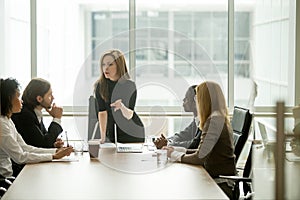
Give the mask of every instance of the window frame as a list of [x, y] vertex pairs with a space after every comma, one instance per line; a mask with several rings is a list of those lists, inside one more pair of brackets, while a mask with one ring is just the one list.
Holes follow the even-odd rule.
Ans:
[[[235, 9], [234, 11], [235, 0], [228, 0], [228, 94], [224, 94], [228, 96], [228, 106], [230, 111], [232, 111], [234, 104], [234, 15]], [[291, 5], [289, 9], [296, 9], [295, 14], [296, 14], [295, 19], [295, 54], [294, 58], [295, 68], [295, 76], [294, 92], [295, 96], [294, 105], [300, 105], [300, 80], [295, 77], [299, 77], [300, 77], [300, 10], [300, 1], [295, 1], [295, 6]], [[37, 35], [36, 20], [37, 22], [36, 13], [36, 0], [30, 0], [30, 15], [31, 17], [30, 22], [31, 30], [30, 34], [31, 44], [31, 78], [36, 77], [37, 75]], [[129, 0], [129, 29], [134, 30], [135, 28], [136, 14], [135, 10], [136, 2], [135, 0]], [[275, 106], [255, 106], [254, 108], [257, 115], [262, 115], [275, 113]], [[135, 80], [135, 70], [134, 68], [136, 60], [135, 59], [135, 52], [130, 50], [129, 58], [130, 68], [134, 73], [132, 76]], [[72, 113], [81, 112], [86, 112], [87, 107], [82, 107], [75, 108], [71, 106], [65, 106], [64, 108], [66, 112]], [[134, 31], [130, 31], [130, 36], [129, 49], [134, 49], [135, 45], [135, 36]], [[171, 107], [166, 108], [167, 113], [161, 113], [168, 115], [174, 113], [180, 112], [179, 107], [169, 106]], [[138, 112], [147, 112], [150, 108], [141, 106], [136, 108]], [[287, 113], [291, 114], [293, 106], [289, 106], [285, 108]], [[182, 116], [182, 113], [177, 113]]]

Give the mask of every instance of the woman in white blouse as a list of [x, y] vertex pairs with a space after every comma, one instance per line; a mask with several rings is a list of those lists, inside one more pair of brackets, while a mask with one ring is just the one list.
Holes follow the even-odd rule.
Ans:
[[13, 175], [11, 159], [19, 164], [32, 163], [42, 162], [47, 161], [51, 161], [54, 159], [59, 159], [65, 156], [69, 156], [74, 149], [71, 147], [66, 147], [58, 149], [54, 148], [49, 149], [43, 148], [37, 148], [26, 144], [19, 133], [18, 133], [12, 120], [11, 119], [12, 114], [15, 113], [20, 112], [22, 107], [22, 100], [20, 100], [20, 96], [19, 83], [14, 79], [0, 79], [1, 112], [0, 119], [0, 174], [4, 177], [8, 177]]

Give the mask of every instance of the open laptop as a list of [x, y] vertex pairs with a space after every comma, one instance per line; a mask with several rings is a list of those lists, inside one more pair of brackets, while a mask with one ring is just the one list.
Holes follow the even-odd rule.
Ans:
[[258, 125], [259, 131], [261, 135], [262, 141], [264, 146], [266, 146], [270, 144], [276, 143], [276, 142], [275, 138], [271, 139], [269, 139], [266, 129], [265, 124], [261, 123], [263, 122], [258, 121], [257, 123]]
[[[266, 127], [264, 123], [258, 121], [257, 123], [259, 128], [259, 129], [262, 139], [263, 144], [266, 148], [266, 146], [271, 145], [275, 143], [276, 143], [276, 139], [274, 138], [269, 138], [268, 136]], [[286, 146], [285, 151], [287, 152], [291, 152], [292, 150], [290, 145], [290, 141], [286, 141], [285, 148]]]
[[[292, 149], [290, 145], [290, 141], [286, 141], [285, 148], [285, 152], [286, 152], [285, 156], [288, 161], [293, 162], [300, 162], [300, 156], [297, 155], [292, 152]], [[264, 124], [260, 122], [258, 122], [259, 129], [261, 134], [262, 140], [265, 147], [271, 144], [273, 144], [277, 141], [274, 139], [269, 140], [267, 133], [266, 128]]]
[[114, 133], [116, 149], [117, 153], [142, 153], [143, 151], [143, 144], [130, 144], [118, 143], [117, 140], [117, 127], [115, 123], [114, 128]]

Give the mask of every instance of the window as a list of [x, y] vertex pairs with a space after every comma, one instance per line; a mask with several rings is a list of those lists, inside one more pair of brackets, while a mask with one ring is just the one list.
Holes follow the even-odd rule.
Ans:
[[[276, 100], [285, 100], [287, 106], [293, 106], [295, 97], [295, 9], [295, 0], [271, 0], [267, 1], [253, 0], [234, 0], [234, 66], [228, 66], [228, 53], [233, 53], [228, 48], [228, 12], [228, 0], [190, 0], [182, 1], [135, 0], [135, 15], [130, 15], [129, 1], [119, 0], [112, 0], [108, 3], [103, 0], [84, 1], [78, 0], [44, 0], [36, 1], [37, 39], [37, 76], [47, 79], [52, 83], [56, 103], [64, 106], [66, 111], [87, 111], [88, 98], [93, 92], [93, 85], [99, 76], [99, 59], [103, 51], [112, 48], [119, 48], [124, 52], [132, 77], [136, 81], [138, 89], [137, 107], [149, 111], [152, 106], [164, 112], [182, 111], [182, 99], [188, 86], [193, 84], [197, 84], [204, 80], [212, 80], [220, 82], [228, 102], [233, 99], [230, 105], [238, 105], [253, 108], [263, 106], [263, 111], [275, 105]], [[0, 4], [0, 43], [0, 49], [1, 77], [16, 77], [24, 88], [31, 77], [30, 50], [30, 1], [4, 0]], [[135, 49], [130, 49], [129, 23], [131, 19], [135, 19]], [[229, 88], [228, 81], [232, 77], [234, 81], [233, 88]], [[133, 52], [135, 57], [134, 63], [130, 63], [129, 56]], [[234, 74], [227, 73], [234, 67]]]
[[[190, 85], [197, 84], [204, 80], [213, 79], [223, 84], [220, 73], [216, 76], [217, 66], [216, 62], [222, 62], [227, 69], [227, 54], [220, 49], [220, 45], [223, 49], [227, 50], [227, 29], [217, 28], [221, 25], [227, 28], [227, 7], [226, 3], [219, 6], [217, 10], [213, 8], [206, 1], [186, 1], [184, 7], [180, 1], [154, 1], [150, 4], [143, 0], [136, 0], [136, 10], [137, 14], [136, 19], [136, 26], [137, 32], [145, 32], [137, 37], [137, 47], [139, 54], [139, 58], [136, 63], [137, 71], [136, 82], [143, 86], [140, 91], [140, 97], [138, 100], [138, 105], [145, 106], [152, 106], [157, 105], [166, 107], [171, 106], [176, 106], [181, 107], [183, 98], [186, 90]], [[155, 93], [164, 94], [162, 95], [150, 95]], [[222, 73], [228, 73], [225, 69]]]
[[[91, 46], [91, 50], [93, 51], [92, 56], [92, 70], [91, 76], [99, 78], [100, 74], [99, 64], [99, 60], [103, 51], [107, 50], [110, 48], [114, 48], [122, 50], [125, 54], [128, 47], [128, 34], [122, 34], [117, 36], [116, 35], [129, 30], [128, 11], [112, 11], [108, 12], [104, 10], [99, 10], [99, 11], [91, 13], [91, 19], [92, 25], [90, 28], [92, 29]], [[106, 44], [112, 47], [102, 47], [106, 45]], [[126, 54], [127, 62], [128, 60], [128, 55]], [[101, 51], [98, 50], [101, 49]]]
[[29, 1], [8, 0], [4, 0], [0, 2], [0, 44], [1, 42], [0, 49], [0, 78], [6, 78], [11, 77], [16, 78], [23, 87], [27, 84], [30, 79], [31, 75], [30, 62], [30, 5]]
[[[77, 79], [84, 65], [85, 59], [84, 45], [85, 45], [83, 37], [84, 33], [84, 30], [82, 26], [83, 20], [81, 17], [80, 5], [77, 1], [61, 0], [46, 0], [42, 1], [37, 1], [37, 76], [50, 81], [54, 94], [55, 100], [59, 105], [70, 106], [74, 106], [73, 101], [74, 87], [77, 83]], [[86, 91], [91, 91], [92, 82], [89, 86], [84, 86]], [[86, 97], [84, 101], [88, 101]]]

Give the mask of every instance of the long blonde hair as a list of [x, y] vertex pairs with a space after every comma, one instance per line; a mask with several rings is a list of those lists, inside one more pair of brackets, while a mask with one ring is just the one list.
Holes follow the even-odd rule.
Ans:
[[101, 97], [106, 101], [108, 101], [109, 94], [108, 93], [108, 80], [109, 79], [105, 78], [104, 72], [102, 66], [103, 61], [104, 57], [109, 56], [113, 57], [115, 62], [116, 62], [117, 68], [117, 75], [121, 78], [118, 80], [126, 80], [130, 79], [130, 76], [129, 76], [126, 64], [125, 57], [121, 51], [117, 49], [111, 49], [113, 50], [109, 50], [103, 53], [100, 59], [99, 66], [100, 64], [100, 77], [95, 84], [95, 90], [99, 82], [101, 84], [100, 93]]
[[225, 98], [222, 91], [220, 86], [216, 83], [211, 81], [207, 81], [202, 83], [196, 87], [196, 94], [198, 110], [198, 115], [200, 119], [200, 129], [202, 129], [207, 119], [212, 113], [212, 112], [217, 111], [222, 115], [224, 116], [226, 124], [228, 124], [229, 123], [227, 106], [226, 103]]

